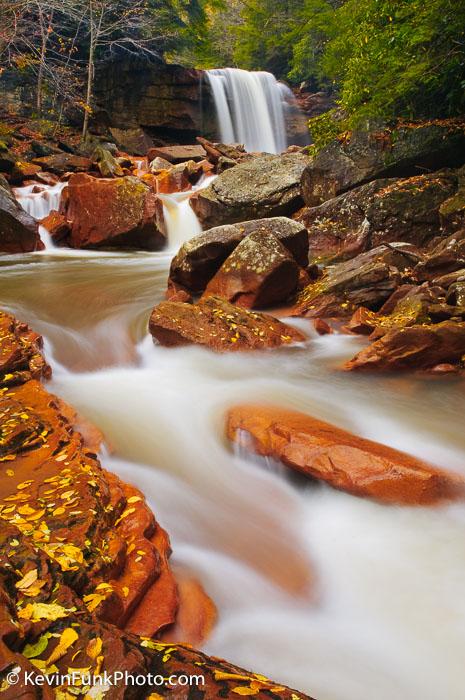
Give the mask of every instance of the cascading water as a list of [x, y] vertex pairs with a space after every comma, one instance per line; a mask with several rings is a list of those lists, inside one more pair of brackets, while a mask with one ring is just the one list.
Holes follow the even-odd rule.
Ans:
[[189, 190], [184, 192], [177, 192], [170, 194], [160, 194], [158, 195], [163, 204], [164, 210], [164, 217], [167, 230], [169, 250], [174, 251], [178, 249], [183, 243], [202, 231], [202, 228], [198, 219], [190, 204], [190, 198], [193, 192], [197, 191], [206, 187], [215, 179], [215, 176], [205, 177]]
[[207, 70], [207, 77], [210, 84], [216, 108], [221, 140], [225, 143], [242, 143], [248, 151], [280, 153], [286, 149], [287, 143], [285, 116], [287, 100], [292, 99], [292, 92], [283, 84], [278, 82], [274, 76], [267, 72], [249, 72], [241, 69], [223, 68]]
[[[67, 182], [59, 182], [54, 185], [36, 184], [14, 189], [14, 191], [17, 201], [30, 216], [38, 221], [42, 220], [52, 211], [59, 209], [61, 197], [63, 189], [67, 186]], [[48, 231], [44, 226], [39, 226], [39, 236], [44, 244], [46, 251], [55, 247], [52, 239]]]

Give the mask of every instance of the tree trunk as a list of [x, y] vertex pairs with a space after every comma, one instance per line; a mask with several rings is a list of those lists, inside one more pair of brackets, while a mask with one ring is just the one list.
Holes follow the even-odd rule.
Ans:
[[83, 141], [87, 138], [89, 123], [90, 108], [92, 97], [94, 73], [94, 68], [95, 46], [96, 42], [94, 21], [93, 8], [93, 4], [92, 0], [89, 0], [89, 10], [90, 32], [90, 41], [88, 62], [87, 81], [86, 100], [82, 134]]

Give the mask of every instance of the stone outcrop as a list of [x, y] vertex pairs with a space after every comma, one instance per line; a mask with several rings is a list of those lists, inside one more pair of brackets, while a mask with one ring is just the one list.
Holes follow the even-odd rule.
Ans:
[[[90, 691], [92, 696], [103, 693], [108, 700], [127, 698], [186, 698], [197, 692], [206, 700], [252, 694], [264, 700], [303, 700], [307, 697], [265, 678], [199, 652], [187, 645], [160, 641], [154, 636], [173, 627], [178, 605], [178, 591], [168, 564], [169, 540], [150, 512], [141, 493], [102, 468], [94, 451], [72, 425], [76, 413], [51, 394], [33, 377], [48, 376], [44, 358], [39, 359], [41, 341], [28, 327], [1, 313], [0, 353], [4, 380], [0, 393], [0, 458], [3, 465], [0, 496], [0, 629], [3, 678], [2, 693], [6, 700], [76, 697], [86, 691], [88, 677], [124, 672], [144, 679], [135, 687], [121, 680]], [[181, 599], [189, 599], [191, 617], [200, 616], [191, 626], [192, 637], [200, 641], [214, 614], [197, 587], [190, 581], [183, 583]], [[198, 686], [170, 684], [166, 679], [192, 673], [199, 679]], [[25, 673], [53, 676], [52, 685], [28, 682]], [[13, 683], [5, 673], [17, 668], [19, 682]], [[69, 680], [61, 686], [57, 677], [67, 675]], [[11, 387], [9, 376], [15, 377], [15, 385]]]
[[296, 291], [299, 279], [299, 267], [284, 245], [271, 233], [265, 234], [258, 231], [247, 235], [226, 260], [220, 269], [210, 281], [204, 293], [204, 297], [211, 296], [219, 296], [243, 308], [266, 308], [286, 301]]
[[465, 322], [459, 322], [447, 320], [433, 325], [414, 325], [410, 327], [394, 327], [373, 343], [359, 352], [353, 359], [346, 363], [345, 369], [363, 371], [394, 371], [424, 369], [431, 369], [444, 363], [455, 365], [460, 363], [465, 354]]
[[300, 180], [304, 169], [310, 159], [301, 153], [292, 153], [278, 156], [268, 155], [251, 159], [221, 173], [209, 187], [196, 193], [191, 199], [191, 205], [205, 228], [252, 219], [279, 216], [287, 216], [295, 212], [302, 204]]
[[357, 306], [363, 306], [373, 310], [378, 310], [397, 288], [406, 274], [410, 271], [408, 263], [419, 258], [416, 248], [406, 243], [397, 243], [392, 245], [383, 245], [361, 254], [350, 260], [327, 268], [322, 276], [309, 284], [298, 294], [293, 315], [303, 315], [311, 317], [322, 317], [345, 318], [353, 314]]
[[38, 232], [38, 224], [17, 202], [6, 180], [0, 174], [0, 253], [7, 253], [11, 254], [36, 251], [44, 248]]
[[441, 234], [440, 208], [457, 190], [457, 175], [450, 171], [398, 180], [394, 179], [376, 180], [343, 194], [316, 207], [302, 209], [294, 218], [306, 226], [309, 232], [310, 261], [327, 263], [348, 259], [371, 248], [386, 242], [403, 241], [419, 246], [424, 246]]
[[210, 296], [194, 304], [171, 301], [163, 302], [153, 309], [149, 323], [149, 330], [156, 342], [169, 347], [174, 347], [192, 344], [202, 345], [219, 352], [232, 352], [269, 349], [288, 345], [306, 340], [305, 336], [298, 330], [268, 315], [256, 313], [241, 309], [218, 297]]
[[93, 163], [92, 159], [85, 156], [64, 153], [60, 153], [32, 159], [32, 163], [39, 166], [45, 171], [47, 171], [61, 175], [68, 173], [88, 172], [92, 169]]
[[99, 64], [97, 68], [94, 93], [97, 104], [93, 117], [96, 122], [118, 129], [119, 140], [128, 143], [124, 133], [142, 127], [144, 134], [160, 145], [165, 141], [173, 143], [193, 143], [197, 134], [212, 135], [216, 132], [216, 116], [209, 88], [205, 81], [201, 83], [203, 72], [173, 64], [169, 64], [157, 59], [150, 59], [126, 53], [124, 56], [116, 56], [111, 60]]
[[439, 469], [405, 453], [357, 436], [305, 414], [268, 406], [243, 405], [231, 409], [227, 416], [227, 437], [246, 450], [254, 452], [262, 456], [275, 459], [292, 469], [312, 478], [322, 480], [336, 488], [358, 496], [369, 497], [384, 503], [410, 505], [428, 505], [465, 496], [465, 482], [459, 477]]
[[66, 218], [71, 222], [71, 232], [68, 240], [70, 247], [81, 248], [116, 247], [138, 248], [146, 250], [160, 250], [165, 242], [163, 223], [163, 208], [161, 202], [151, 188], [139, 179], [131, 176], [122, 178], [98, 179], [86, 174], [76, 174], [70, 178], [67, 190]]
[[306, 267], [308, 263], [308, 236], [305, 227], [285, 217], [275, 217], [269, 219], [246, 221], [240, 223], [215, 227], [196, 236], [185, 242], [171, 262], [169, 281], [183, 286], [193, 292], [200, 292], [204, 290], [208, 283], [228, 257], [245, 237], [254, 233], [259, 233], [264, 236], [271, 234], [280, 241], [300, 266]]
[[459, 120], [438, 121], [420, 124], [400, 124], [394, 128], [374, 128], [368, 131], [353, 131], [347, 139], [335, 140], [319, 152], [305, 171], [302, 181], [304, 199], [307, 205], [312, 207], [345, 191], [372, 180], [389, 177], [407, 177], [419, 175], [427, 171], [436, 171], [448, 167], [457, 167], [463, 165], [463, 153], [465, 149], [465, 124]]

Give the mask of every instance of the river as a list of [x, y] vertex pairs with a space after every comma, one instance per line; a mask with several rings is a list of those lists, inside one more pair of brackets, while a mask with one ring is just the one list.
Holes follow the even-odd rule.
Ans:
[[163, 298], [170, 258], [166, 253], [102, 253], [58, 250], [0, 258], [0, 296], [3, 306], [45, 336], [47, 356], [54, 369], [50, 389], [70, 402], [103, 430], [113, 453], [101, 455], [103, 464], [143, 490], [158, 519], [171, 535], [174, 565], [194, 572], [218, 607], [219, 621], [204, 650], [308, 692], [320, 700], [463, 700], [463, 650], [465, 646], [465, 507], [413, 508], [382, 506], [286, 475], [273, 464], [259, 463], [234, 453], [224, 439], [224, 411], [235, 402], [270, 402], [302, 411], [465, 474], [465, 438], [463, 428], [463, 388], [454, 378], [369, 377], [342, 373], [336, 368], [364, 342], [350, 336], [314, 336], [309, 320], [294, 321], [312, 336], [306, 346], [271, 353], [218, 355], [197, 347], [172, 349], [155, 347], [146, 332], [150, 309]]

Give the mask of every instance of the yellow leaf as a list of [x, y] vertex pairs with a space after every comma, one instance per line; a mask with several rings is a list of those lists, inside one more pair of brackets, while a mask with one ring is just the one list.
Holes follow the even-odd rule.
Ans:
[[86, 648], [86, 652], [89, 657], [95, 660], [99, 655], [102, 649], [103, 643], [101, 637], [97, 637], [91, 640], [90, 640]]
[[239, 686], [237, 687], [232, 689], [232, 693], [233, 692], [237, 694], [246, 696], [247, 695], [254, 695], [258, 693], [259, 692], [258, 688], [253, 688], [245, 686]]
[[16, 589], [26, 589], [32, 585], [37, 580], [38, 576], [38, 569], [33, 569], [26, 573], [22, 579], [15, 584]]
[[69, 627], [69, 628], [64, 629], [60, 636], [59, 642], [48, 658], [47, 662], [48, 666], [58, 660], [65, 655], [69, 647], [73, 645], [75, 641], [80, 637], [73, 628]]
[[70, 612], [74, 611], [76, 608], [67, 609], [60, 605], [55, 603], [48, 604], [44, 603], [28, 603], [23, 609], [19, 610], [18, 615], [19, 619], [27, 619], [36, 622], [40, 620], [47, 620], [54, 621], [61, 618], [66, 618]]

